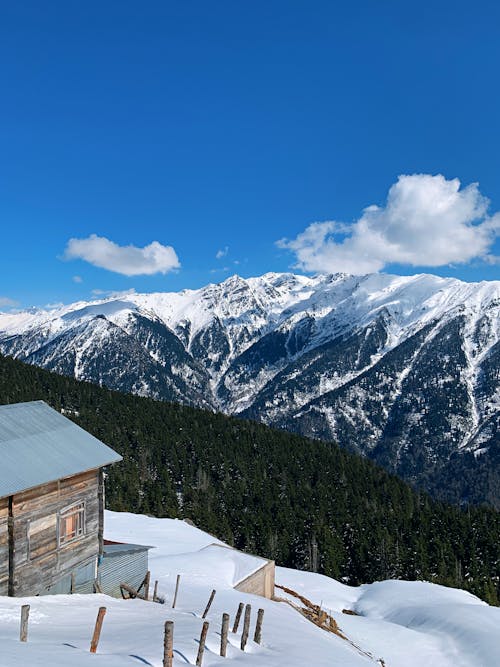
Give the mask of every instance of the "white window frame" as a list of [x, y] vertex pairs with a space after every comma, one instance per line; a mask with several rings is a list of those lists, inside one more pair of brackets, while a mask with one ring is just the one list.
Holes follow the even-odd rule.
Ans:
[[[57, 539], [58, 547], [63, 547], [67, 544], [77, 540], [86, 535], [86, 510], [84, 501], [80, 501], [72, 504], [60, 510], [58, 514], [57, 529]], [[76, 526], [74, 535], [67, 537], [62, 531], [62, 525], [65, 520], [76, 515]]]

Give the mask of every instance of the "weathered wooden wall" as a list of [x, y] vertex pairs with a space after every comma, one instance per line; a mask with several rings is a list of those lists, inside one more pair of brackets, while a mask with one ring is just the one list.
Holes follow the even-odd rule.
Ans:
[[2, 498], [0, 501], [0, 595], [7, 595], [8, 593], [9, 556], [8, 531], [8, 506], [9, 508], [8, 498]]
[[[11, 583], [10, 594], [15, 596], [34, 595], [44, 592], [56, 582], [71, 573], [77, 566], [96, 558], [99, 552], [99, 471], [95, 470], [34, 488], [15, 495], [12, 504], [14, 549], [13, 560], [13, 577]], [[57, 531], [59, 512], [68, 506], [85, 501], [85, 534], [65, 544], [58, 546]], [[2, 541], [0, 526], [0, 554]], [[2, 516], [0, 509], [0, 521]]]

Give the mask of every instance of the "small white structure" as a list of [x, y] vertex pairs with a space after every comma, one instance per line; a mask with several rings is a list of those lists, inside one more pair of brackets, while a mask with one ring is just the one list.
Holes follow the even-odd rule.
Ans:
[[183, 579], [187, 578], [192, 585], [205, 586], [209, 582], [212, 587], [231, 588], [239, 591], [262, 596], [272, 600], [274, 596], [275, 570], [274, 561], [239, 551], [196, 527], [191, 522], [174, 519], [161, 519], [124, 513], [107, 512], [112, 520], [106, 524], [106, 537], [110, 540], [124, 542], [133, 541], [138, 535], [149, 544], [154, 546], [149, 553], [149, 565], [153, 580], [157, 576], [157, 572], [170, 573], [159, 577], [160, 586], [171, 587], [178, 573]]
[[[213, 556], [216, 560], [224, 560], [226, 567], [231, 563], [233, 566], [232, 583], [232, 587], [236, 590], [247, 593], [258, 595], [270, 599], [274, 598], [275, 572], [275, 561], [266, 559], [245, 553], [223, 544], [215, 543], [204, 548], [199, 552], [204, 558]], [[221, 549], [226, 550], [221, 553]]]

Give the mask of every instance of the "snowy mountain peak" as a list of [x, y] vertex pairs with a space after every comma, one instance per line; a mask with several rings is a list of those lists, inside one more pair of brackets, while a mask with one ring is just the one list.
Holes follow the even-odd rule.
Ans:
[[379, 274], [356, 276], [342, 274], [307, 276], [284, 273], [269, 273], [248, 279], [235, 275], [219, 283], [176, 293], [129, 294], [41, 310], [0, 314], [0, 352], [56, 371], [128, 391], [239, 414], [318, 437], [338, 440], [341, 444], [371, 456], [412, 479], [459, 451], [481, 451], [482, 460], [500, 439], [500, 281], [472, 283], [425, 274], [402, 276]]

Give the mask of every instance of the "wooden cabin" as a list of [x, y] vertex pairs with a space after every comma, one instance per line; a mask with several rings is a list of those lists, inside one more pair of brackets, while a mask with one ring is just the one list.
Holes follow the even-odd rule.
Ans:
[[31, 402], [0, 406], [0, 595], [23, 596], [53, 593], [82, 592], [93, 592], [94, 583], [98, 577], [98, 564], [104, 553], [103, 534], [104, 496], [103, 468], [122, 459], [109, 447], [43, 402]]

